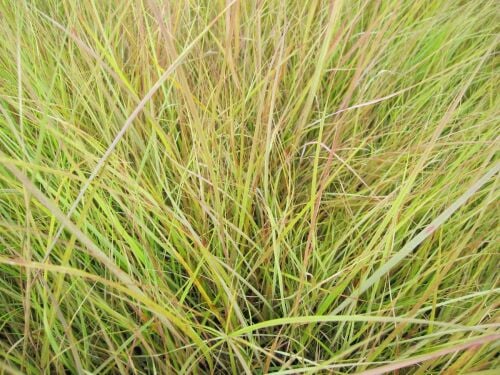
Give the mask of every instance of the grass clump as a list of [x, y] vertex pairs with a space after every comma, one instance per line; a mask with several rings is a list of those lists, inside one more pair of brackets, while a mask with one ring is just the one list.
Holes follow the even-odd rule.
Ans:
[[484, 373], [498, 366], [499, 313], [497, 212], [498, 184], [498, 3], [491, 0], [300, 1], [18, 0], [0, 0], [0, 367], [4, 373], [163, 374], [359, 373], [376, 374], [392, 371], [420, 374]]

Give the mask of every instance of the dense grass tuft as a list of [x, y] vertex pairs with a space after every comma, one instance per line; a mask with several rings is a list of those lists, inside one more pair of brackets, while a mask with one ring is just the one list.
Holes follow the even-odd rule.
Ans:
[[401, 369], [399, 373], [426, 374], [476, 373], [500, 367], [498, 205], [499, 61], [499, 3], [494, 0], [306, 0], [0, 0], [0, 372], [10, 374], [147, 374], [380, 373]]

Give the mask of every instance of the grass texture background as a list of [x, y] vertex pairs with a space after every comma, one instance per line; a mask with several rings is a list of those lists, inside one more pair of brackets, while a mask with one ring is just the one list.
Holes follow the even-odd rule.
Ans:
[[499, 364], [499, 249], [498, 245], [499, 3], [494, 0], [175, 0], [0, 0], [0, 372], [7, 374], [268, 374], [334, 373], [493, 374]]

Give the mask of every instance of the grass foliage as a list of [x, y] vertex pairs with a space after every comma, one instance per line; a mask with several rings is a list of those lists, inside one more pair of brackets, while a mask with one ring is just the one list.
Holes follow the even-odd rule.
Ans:
[[304, 0], [0, 0], [0, 368], [3, 373], [166, 374], [359, 373], [378, 374], [390, 371], [417, 374], [489, 373], [499, 365], [498, 342], [500, 336], [498, 218], [499, 16], [496, 0]]

